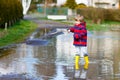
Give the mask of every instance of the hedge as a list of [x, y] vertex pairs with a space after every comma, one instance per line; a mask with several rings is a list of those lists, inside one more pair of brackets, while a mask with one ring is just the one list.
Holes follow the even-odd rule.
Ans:
[[110, 9], [96, 8], [80, 8], [82, 9], [77, 9], [77, 14], [85, 15], [83, 16], [87, 19], [93, 20], [94, 23], [100, 23], [106, 20], [113, 21], [120, 21], [120, 9]]
[[21, 0], [0, 0], [0, 28], [4, 28], [5, 27], [5, 23], [7, 23], [7, 26], [10, 26], [14, 24], [15, 23], [17, 23], [15, 22], [23, 18], [23, 10], [22, 5], [20, 1]]

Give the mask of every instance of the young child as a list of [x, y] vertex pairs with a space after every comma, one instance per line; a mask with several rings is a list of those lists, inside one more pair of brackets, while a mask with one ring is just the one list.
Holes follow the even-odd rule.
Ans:
[[82, 16], [77, 16], [75, 19], [76, 23], [75, 21], [74, 27], [72, 27], [67, 31], [74, 33], [73, 38], [74, 38], [73, 45], [74, 45], [76, 50], [75, 63], [75, 69], [78, 70], [79, 70], [79, 60], [82, 59], [85, 61], [84, 68], [84, 69], [88, 69], [88, 64], [89, 62], [87, 48], [87, 35], [86, 22], [84, 21], [84, 17]]

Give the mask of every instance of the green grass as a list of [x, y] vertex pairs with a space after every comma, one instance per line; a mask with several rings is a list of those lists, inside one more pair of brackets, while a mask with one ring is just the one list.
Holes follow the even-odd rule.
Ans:
[[[92, 23], [92, 20], [84, 20], [86, 21], [87, 29], [90, 31], [106, 31], [111, 30], [112, 27], [118, 27], [119, 26], [120, 28], [120, 22], [114, 21], [104, 21], [103, 23], [99, 24]], [[56, 21], [58, 22], [62, 22], [64, 24], [70, 25], [74, 25], [74, 21], [69, 21], [71, 22], [67, 21]]]
[[113, 27], [115, 27], [120, 26], [120, 23], [116, 21], [104, 21], [103, 23], [99, 24], [95, 24], [90, 21], [92, 20], [86, 20], [87, 24], [87, 29], [91, 31], [91, 30], [98, 31], [105, 31], [109, 30]]
[[[21, 21], [16, 23], [15, 25], [10, 27], [11, 28], [8, 28], [6, 32], [4, 29], [0, 29], [0, 32], [2, 36], [0, 36], [0, 46], [10, 45], [8, 44], [23, 42], [21, 41], [25, 40], [25, 38], [29, 36], [37, 27], [38, 26], [34, 23], [30, 21], [25, 20], [21, 20]], [[2, 34], [3, 33], [5, 34]]]
[[120, 25], [120, 22], [116, 21], [104, 21], [104, 23], [108, 24], [112, 24], [110, 25], [115, 24]]
[[108, 25], [104, 24], [99, 24], [87, 23], [87, 29], [90, 31], [104, 31], [109, 30]]

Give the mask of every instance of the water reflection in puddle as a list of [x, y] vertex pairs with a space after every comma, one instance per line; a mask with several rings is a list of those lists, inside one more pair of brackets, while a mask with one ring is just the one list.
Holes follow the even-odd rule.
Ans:
[[[0, 70], [1, 74], [7, 74], [11, 73], [20, 74], [27, 74], [37, 78], [39, 80], [73, 80], [74, 76], [74, 57], [75, 53], [74, 51], [74, 47], [72, 44], [73, 39], [72, 36], [74, 34], [65, 32], [66, 29], [57, 29], [57, 31], [61, 32], [62, 30], [63, 34], [58, 35], [53, 37], [48, 39], [47, 38], [45, 39], [49, 41], [48, 45], [40, 46], [34, 46], [25, 44], [25, 43], [17, 45], [17, 48], [13, 48], [9, 50], [4, 51], [3, 53], [8, 53], [10, 54], [3, 57], [0, 58]], [[88, 71], [87, 72], [87, 80], [119, 80], [120, 78], [120, 60], [119, 56], [120, 50], [120, 32], [97, 32], [93, 31], [95, 32], [88, 32], [88, 50], [90, 58], [90, 62]], [[38, 37], [39, 34], [36, 35], [38, 36], [33, 38], [38, 38], [39, 36]], [[44, 34], [43, 31], [42, 34]]]

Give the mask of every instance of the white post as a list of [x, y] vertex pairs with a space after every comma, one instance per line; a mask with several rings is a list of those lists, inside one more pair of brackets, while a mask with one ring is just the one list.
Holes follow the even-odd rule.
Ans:
[[7, 21], [5, 24], [5, 31], [7, 31]]
[[69, 16], [73, 15], [72, 10], [73, 9], [68, 9], [68, 16]]

